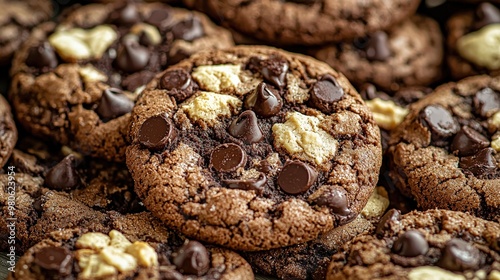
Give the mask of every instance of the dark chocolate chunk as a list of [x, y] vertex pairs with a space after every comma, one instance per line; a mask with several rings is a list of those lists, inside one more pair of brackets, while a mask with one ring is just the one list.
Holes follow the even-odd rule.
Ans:
[[132, 39], [124, 39], [122, 44], [117, 53], [115, 61], [116, 66], [123, 71], [128, 72], [135, 72], [139, 71], [143, 69], [148, 65], [151, 54], [149, 50], [145, 47], [141, 46], [138, 42]]
[[247, 158], [245, 151], [238, 145], [233, 143], [228, 143], [217, 146], [212, 152], [210, 156], [210, 165], [216, 170], [220, 172], [228, 172], [235, 171], [237, 168], [242, 167], [246, 164]]
[[338, 101], [342, 99], [344, 95], [344, 91], [335, 78], [328, 74], [325, 75], [311, 87], [310, 92], [310, 100], [313, 106], [321, 111], [325, 113], [331, 113], [333, 110], [333, 104]]
[[281, 88], [285, 86], [286, 74], [289, 68], [289, 65], [287, 61], [281, 58], [277, 57], [272, 57], [268, 59], [263, 60], [257, 57], [251, 57], [249, 61], [249, 67], [251, 70], [258, 71], [261, 73], [266, 81], [272, 83], [275, 87]]
[[55, 53], [53, 48], [49, 43], [45, 41], [38, 45], [30, 48], [26, 59], [26, 63], [28, 66], [35, 67], [40, 69], [49, 68], [49, 69], [54, 68], [58, 65], [58, 61]]
[[270, 117], [277, 114], [281, 109], [283, 105], [282, 99], [278, 91], [269, 86], [265, 83], [261, 82], [253, 92], [246, 97], [245, 102], [245, 107], [254, 111], [258, 115], [265, 118]]
[[261, 194], [264, 190], [264, 186], [265, 186], [267, 182], [267, 178], [265, 174], [261, 173], [260, 173], [258, 178], [254, 179], [236, 180], [223, 180], [223, 183], [229, 188], [233, 189], [250, 190], [254, 190], [257, 194]]
[[154, 9], [146, 20], [146, 22], [157, 27], [157, 28], [162, 29], [167, 25], [171, 15], [170, 11], [167, 9]]
[[80, 178], [75, 168], [76, 159], [74, 155], [70, 154], [63, 159], [57, 164], [48, 171], [45, 178], [44, 183], [48, 188], [58, 190], [70, 190], [74, 189], [79, 186], [80, 182]]
[[290, 161], [285, 164], [280, 173], [277, 180], [278, 184], [283, 191], [288, 194], [299, 194], [307, 191], [315, 182], [318, 174], [316, 170], [312, 167], [305, 163], [300, 161]]
[[488, 147], [479, 151], [474, 155], [460, 158], [459, 166], [466, 171], [471, 173], [480, 178], [488, 177], [488, 176], [496, 173], [497, 169], [497, 164], [496, 160], [494, 156], [495, 151], [491, 148]]
[[399, 221], [401, 216], [401, 212], [399, 210], [395, 209], [390, 209], [388, 212], [383, 215], [378, 224], [375, 232], [378, 237], [382, 237], [387, 229], [389, 229], [390, 223], [394, 221]]
[[475, 247], [469, 243], [461, 239], [453, 238], [448, 241], [443, 249], [442, 248], [441, 257], [437, 264], [441, 267], [452, 271], [479, 270], [481, 263], [481, 255], [479, 250]]
[[112, 22], [114, 22], [120, 25], [129, 26], [131, 26], [136, 23], [140, 21], [140, 15], [135, 4], [131, 3], [127, 3], [125, 6], [111, 13]]
[[210, 266], [210, 257], [208, 252], [206, 248], [202, 244], [197, 241], [189, 241], [182, 246], [178, 251], [175, 256], [173, 260], [174, 264], [180, 272], [186, 275], [192, 275], [201, 276], [205, 274], [208, 270]]
[[100, 101], [98, 106], [95, 111], [99, 115], [102, 120], [107, 121], [131, 112], [134, 106], [134, 102], [129, 99], [120, 89], [113, 88], [109, 88], [104, 90]]
[[348, 207], [348, 201], [347, 194], [345, 190], [340, 188], [337, 188], [327, 191], [314, 200], [315, 203], [320, 206], [326, 206], [332, 210], [335, 214], [343, 216], [347, 216], [352, 212]]
[[433, 141], [440, 140], [452, 136], [459, 131], [459, 127], [458, 122], [454, 119], [452, 115], [448, 110], [443, 107], [439, 105], [429, 105], [423, 109], [420, 113], [420, 121], [426, 125], [430, 129], [431, 133], [431, 137]]
[[248, 110], [241, 113], [238, 118], [232, 121], [228, 129], [229, 134], [236, 138], [241, 139], [244, 143], [249, 144], [256, 143], [262, 141], [263, 135], [257, 121], [257, 118], [254, 112], [250, 110]]
[[475, 12], [475, 20], [474, 27], [476, 30], [480, 29], [485, 26], [490, 25], [488, 24], [500, 23], [500, 10], [493, 5], [494, 4], [489, 3], [485, 2], [487, 3], [483, 3], [479, 4]]
[[409, 230], [401, 235], [394, 243], [392, 249], [393, 252], [399, 255], [407, 257], [414, 257], [426, 254], [429, 248], [428, 242], [423, 235], [419, 231], [415, 230]]
[[364, 48], [366, 55], [367, 59], [374, 61], [385, 61], [392, 56], [388, 39], [388, 34], [383, 31], [377, 31], [369, 37]]
[[497, 112], [500, 108], [500, 93], [495, 91], [490, 88], [484, 88], [476, 93], [473, 100], [474, 106], [477, 113], [484, 117], [489, 117], [493, 113]]
[[188, 72], [183, 69], [175, 69], [165, 72], [164, 74], [160, 79], [160, 88], [165, 89], [169, 91], [169, 95], [173, 96], [177, 102], [181, 102], [191, 96], [194, 92], [192, 88], [192, 81], [191, 76]]
[[180, 39], [191, 42], [192, 41], [203, 36], [204, 36], [204, 29], [202, 24], [199, 18], [195, 16], [189, 18], [179, 22], [174, 25], [171, 30], [173, 34], [175, 39]]
[[450, 147], [452, 152], [456, 152], [460, 156], [470, 156], [475, 154], [479, 151], [490, 146], [489, 140], [484, 136], [475, 130], [467, 126], [463, 126], [459, 132], [455, 136]]
[[69, 275], [72, 271], [73, 262], [73, 258], [70, 252], [67, 248], [61, 247], [44, 247], [34, 254], [34, 263], [43, 269], [48, 271], [57, 272], [61, 276], [65, 276]]
[[160, 114], [151, 117], [144, 122], [141, 126], [138, 137], [141, 144], [147, 148], [155, 151], [162, 150], [173, 141], [176, 136], [176, 131], [174, 126], [171, 121], [166, 114]]

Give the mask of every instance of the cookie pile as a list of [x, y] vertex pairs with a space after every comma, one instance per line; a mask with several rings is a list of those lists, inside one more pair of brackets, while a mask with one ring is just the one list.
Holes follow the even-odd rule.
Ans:
[[0, 251], [19, 258], [9, 269], [8, 279], [263, 279], [264, 275], [277, 279], [500, 279], [500, 66], [497, 37], [500, 20], [500, 5], [494, 2], [394, 0], [390, 1], [274, 0], [92, 1], [88, 3], [0, 0], [0, 61], [2, 76], [0, 102]]

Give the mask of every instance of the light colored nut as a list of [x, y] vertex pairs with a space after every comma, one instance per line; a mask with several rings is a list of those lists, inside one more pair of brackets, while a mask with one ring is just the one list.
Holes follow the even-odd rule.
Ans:
[[488, 279], [489, 280], [500, 280], [500, 271], [496, 270], [494, 270], [489, 274]]
[[94, 58], [97, 59], [101, 58], [104, 53], [113, 43], [117, 39], [118, 35], [113, 28], [107, 25], [100, 25], [88, 31], [86, 41], [92, 53]]
[[452, 272], [433, 266], [423, 266], [412, 269], [408, 275], [409, 280], [429, 280], [433, 279], [448, 280], [463, 280], [467, 279], [464, 276], [452, 273]]
[[235, 91], [240, 82], [239, 74], [241, 70], [240, 71], [240, 66], [234, 65], [213, 65], [211, 66], [200, 66], [194, 69], [192, 73], [193, 79], [197, 81], [200, 86], [203, 90], [219, 93], [222, 92]]
[[286, 114], [286, 122], [282, 124], [274, 124], [272, 128], [275, 146], [285, 149], [291, 155], [299, 159], [315, 163], [319, 165], [329, 160], [336, 154], [338, 143], [331, 135], [324, 130], [320, 128], [320, 124], [323, 119], [319, 117], [307, 116], [297, 112]]
[[98, 255], [91, 255], [85, 263], [79, 262], [79, 265], [82, 270], [78, 276], [79, 279], [93, 279], [103, 277], [109, 277], [117, 274], [117, 269], [114, 267], [105, 263], [103, 259]]
[[184, 111], [193, 122], [200, 121], [204, 122], [209, 125], [214, 125], [219, 117], [229, 117], [233, 114], [236, 114], [240, 109], [242, 105], [242, 101], [233, 96], [223, 94], [219, 94], [211, 92], [201, 92], [199, 95], [186, 101], [181, 105], [180, 109]]
[[61, 57], [64, 60], [68, 62], [76, 62], [79, 60], [87, 59], [91, 58], [92, 54], [91, 50], [83, 40], [72, 34], [68, 31], [62, 31], [52, 34], [48, 39], [49, 43], [53, 46], [56, 51]]
[[95, 251], [90, 249], [80, 249], [75, 252], [75, 258], [78, 262], [80, 267], [84, 268], [87, 267], [90, 260], [91, 255], [95, 255]]
[[500, 137], [497, 138], [492, 140], [490, 146], [491, 144], [491, 146], [495, 151], [500, 152]]
[[108, 264], [116, 268], [121, 272], [125, 272], [133, 270], [137, 268], [137, 260], [132, 255], [125, 253], [119, 248], [109, 246], [101, 250], [99, 254], [102, 259]]
[[147, 243], [139, 241], [136, 241], [126, 249], [126, 253], [127, 253], [133, 256], [137, 260], [138, 264], [142, 266], [147, 267], [157, 266], [158, 264], [158, 256], [156, 252], [153, 247], [152, 247]]
[[81, 249], [88, 249], [99, 250], [109, 245], [110, 240], [109, 236], [102, 233], [94, 232], [90, 233], [86, 233], [81, 236], [76, 242], [75, 247]]
[[494, 130], [499, 130], [500, 126], [500, 111], [492, 115], [488, 120], [489, 125], [491, 130], [496, 131]]
[[287, 102], [295, 104], [300, 104], [305, 102], [309, 97], [308, 89], [301, 88], [300, 85], [301, 81], [296, 75], [289, 73], [287, 73], [286, 77], [287, 85], [287, 89], [288, 89], [285, 93], [284, 97]]
[[379, 98], [376, 98], [372, 100], [366, 101], [367, 106], [369, 107], [373, 114], [375, 120], [379, 127], [387, 130], [391, 130], [398, 126], [402, 122], [404, 118], [409, 112], [409, 110], [405, 108], [399, 106], [392, 101], [388, 100], [383, 100]]
[[387, 191], [382, 187], [377, 187], [373, 192], [364, 208], [361, 213], [365, 218], [369, 219], [378, 217], [382, 216], [389, 205], [389, 201]]
[[477, 31], [469, 33], [458, 39], [456, 45], [458, 53], [464, 58], [478, 66], [485, 67], [491, 70], [495, 70], [500, 68], [500, 24], [490, 24]]
[[144, 23], [139, 23], [137, 24], [136, 24], [130, 29], [131, 33], [132, 33], [138, 36], [143, 32], [148, 37], [150, 41], [153, 45], [157, 45], [161, 43], [162, 40], [161, 35], [157, 28], [155, 26]]
[[123, 234], [115, 230], [112, 230], [109, 234], [110, 238], [111, 238], [110, 242], [110, 246], [120, 249], [123, 251], [132, 244]]
[[107, 76], [91, 65], [92, 64], [88, 64], [79, 68], [79, 73], [82, 78], [85, 82], [105, 82], [108, 80]]

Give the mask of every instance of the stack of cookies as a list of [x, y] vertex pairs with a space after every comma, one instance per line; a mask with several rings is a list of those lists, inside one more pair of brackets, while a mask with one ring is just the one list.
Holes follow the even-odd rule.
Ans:
[[500, 54], [497, 42], [500, 12], [496, 3], [404, 0], [381, 1], [297, 0], [209, 0], [153, 1], [125, 0], [76, 3], [0, 0], [0, 62], [1, 68], [0, 125], [0, 250], [9, 257], [8, 279], [485, 279], [500, 279]]

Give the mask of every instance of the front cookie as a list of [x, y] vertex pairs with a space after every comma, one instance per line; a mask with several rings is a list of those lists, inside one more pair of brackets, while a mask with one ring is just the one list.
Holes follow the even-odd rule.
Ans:
[[344, 77], [326, 65], [311, 58], [267, 47], [247, 46], [227, 50], [201, 53], [168, 69], [156, 77], [142, 95], [133, 111], [130, 134], [133, 143], [127, 148], [127, 164], [136, 183], [135, 189], [147, 208], [166, 223], [190, 237], [242, 250], [258, 250], [280, 247], [310, 240], [336, 226], [349, 222], [362, 210], [375, 186], [381, 162], [380, 135], [371, 114], [358, 94]]

